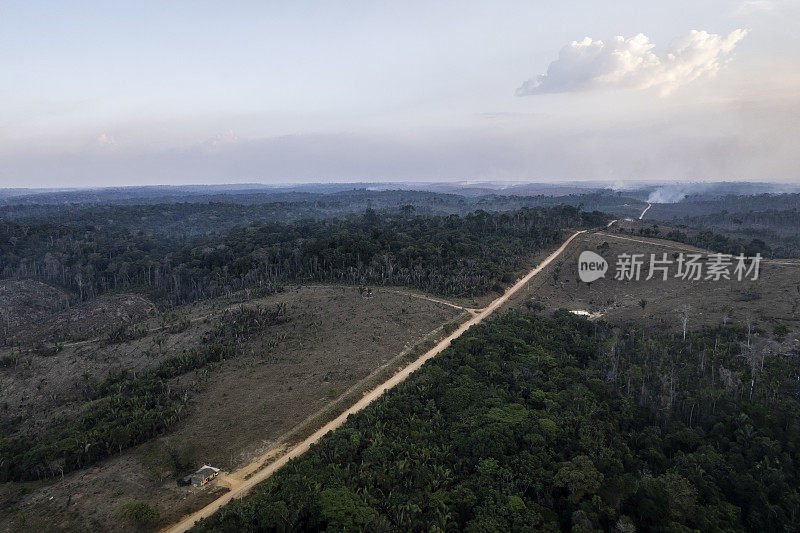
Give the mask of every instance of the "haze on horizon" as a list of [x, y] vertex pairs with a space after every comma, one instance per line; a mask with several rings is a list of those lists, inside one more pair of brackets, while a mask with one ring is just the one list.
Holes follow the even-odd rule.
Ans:
[[354, 2], [346, 4], [298, 2], [281, 5], [246, 1], [224, 6], [211, 1], [70, 3], [0, 1], [0, 187], [72, 187], [159, 184], [330, 182], [355, 181], [540, 180], [688, 180], [800, 182], [800, 5], [789, 0], [616, 2], [611, 5], [583, 1], [567, 6], [505, 0], [497, 2]]

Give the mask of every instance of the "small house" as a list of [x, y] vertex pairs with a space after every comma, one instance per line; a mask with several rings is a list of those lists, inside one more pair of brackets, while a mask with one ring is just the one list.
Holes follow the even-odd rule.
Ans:
[[194, 473], [185, 477], [183, 482], [199, 487], [203, 486], [208, 482], [217, 477], [219, 473], [219, 469], [207, 464], [202, 467]]

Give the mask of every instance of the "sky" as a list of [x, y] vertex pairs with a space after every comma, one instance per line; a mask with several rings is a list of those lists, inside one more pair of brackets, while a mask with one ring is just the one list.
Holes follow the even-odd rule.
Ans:
[[606, 180], [610, 182], [732, 180], [800, 183], [800, 0], [556, 2], [532, 1], [292, 1], [49, 2], [0, 0], [0, 187], [67, 187], [163, 184], [331, 182], [354, 181], [543, 181]]

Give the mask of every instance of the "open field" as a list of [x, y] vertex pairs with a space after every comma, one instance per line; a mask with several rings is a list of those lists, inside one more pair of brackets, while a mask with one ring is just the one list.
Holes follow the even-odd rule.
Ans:
[[[287, 321], [242, 345], [242, 355], [186, 377], [181, 384], [194, 391], [190, 415], [168, 434], [88, 468], [48, 482], [6, 483], [2, 488], [3, 512], [0, 518], [8, 531], [41, 529], [45, 525], [63, 529], [104, 530], [119, 523], [110, 520], [113, 510], [122, 502], [133, 498], [151, 503], [170, 522], [225, 490], [222, 481], [203, 490], [177, 486], [170, 454], [178, 453], [193, 466], [209, 462], [229, 471], [246, 464], [266, 450], [285, 445], [315, 429], [313, 415], [322, 412], [375, 372], [439, 329], [442, 324], [468, 316], [462, 309], [395, 289], [373, 289], [371, 297], [362, 296], [355, 287], [316, 285], [292, 288], [272, 296], [248, 301], [247, 305], [286, 306]], [[211, 302], [178, 309], [181, 319], [162, 317], [146, 319], [135, 326], [145, 334], [134, 339], [111, 344], [102, 341], [65, 344], [60, 352], [47, 356], [26, 353], [18, 366], [1, 369], [4, 391], [23, 396], [13, 396], [15, 417], [26, 420], [16, 431], [27, 432], [80, 410], [81, 382], [86, 371], [93, 380], [121, 367], [144, 368], [199, 342], [231, 303]], [[160, 329], [171, 321], [181, 327]], [[27, 390], [38, 391], [33, 397], [25, 396]], [[34, 381], [42, 382], [38, 390]]]
[[[672, 331], [679, 334], [682, 327], [678, 309], [686, 303], [689, 307], [689, 327], [714, 326], [725, 320], [732, 322], [744, 322], [750, 314], [756, 325], [765, 330], [781, 324], [794, 328], [800, 327], [800, 261], [779, 259], [762, 261], [759, 280], [687, 281], [670, 276], [665, 282], [658, 276], [646, 282], [647, 268], [645, 264], [640, 281], [618, 281], [613, 279], [616, 257], [622, 253], [643, 253], [647, 259], [653, 252], [659, 259], [664, 252], [671, 258], [673, 253], [709, 253], [691, 246], [666, 240], [617, 234], [612, 227], [606, 230], [584, 234], [578, 244], [571, 248], [551, 270], [549, 276], [543, 276], [517, 295], [512, 305], [523, 308], [534, 306], [549, 310], [563, 308], [588, 312], [594, 318], [600, 317], [613, 323], [635, 322], [658, 331]], [[580, 282], [577, 275], [577, 258], [582, 250], [590, 250], [600, 254], [609, 262], [609, 271], [606, 276], [590, 284]], [[553, 274], [553, 268], [559, 269], [556, 278]]]

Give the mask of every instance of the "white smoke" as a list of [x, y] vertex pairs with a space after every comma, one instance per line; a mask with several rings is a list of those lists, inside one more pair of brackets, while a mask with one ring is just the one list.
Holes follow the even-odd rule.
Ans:
[[679, 202], [688, 196], [688, 194], [676, 187], [662, 187], [652, 192], [648, 197], [647, 202], [650, 203], [675, 203]]
[[655, 45], [643, 33], [627, 39], [619, 35], [607, 43], [601, 40], [595, 41], [588, 37], [581, 41], [574, 41], [560, 50], [559, 58], [550, 64], [546, 73], [526, 81], [515, 91], [518, 96], [600, 89], [624, 89], [641, 90], [655, 87], [664, 95], [703, 76], [716, 74], [729, 60], [729, 56], [735, 47], [748, 33], [745, 29], [736, 29], [726, 37], [702, 31], [693, 30], [688, 36], [679, 40], [667, 51], [659, 55], [654, 52]]

